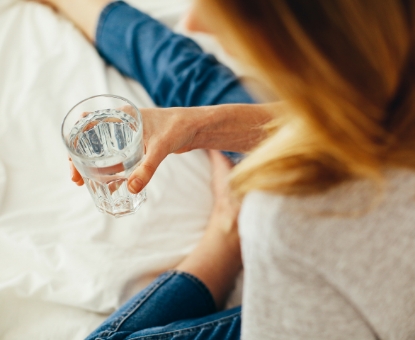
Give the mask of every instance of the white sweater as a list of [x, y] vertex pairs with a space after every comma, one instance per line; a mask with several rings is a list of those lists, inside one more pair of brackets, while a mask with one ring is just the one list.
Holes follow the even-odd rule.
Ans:
[[304, 198], [294, 197], [284, 197], [258, 192], [251, 193], [245, 199], [239, 221], [245, 272], [243, 300], [242, 339], [246, 340], [287, 339], [354, 339], [415, 339], [415, 172], [401, 171], [387, 171], [387, 183], [383, 190], [368, 182], [350, 182], [321, 195], [316, 195]]

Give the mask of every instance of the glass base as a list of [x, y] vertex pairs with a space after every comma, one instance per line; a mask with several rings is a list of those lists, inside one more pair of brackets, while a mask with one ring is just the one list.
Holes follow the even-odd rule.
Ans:
[[100, 212], [111, 215], [117, 218], [125, 216], [134, 214], [140, 208], [147, 198], [146, 194], [145, 189], [140, 193], [136, 196], [141, 196], [141, 198], [135, 202], [128, 201], [122, 202], [112, 207], [108, 202], [101, 201], [100, 204], [96, 204], [96, 206]]
[[135, 213], [147, 199], [146, 188], [137, 194], [132, 194], [128, 191], [127, 184], [127, 179], [119, 179], [106, 183], [102, 183], [85, 178], [84, 180], [97, 207], [100, 212], [111, 215], [115, 217], [121, 217]]

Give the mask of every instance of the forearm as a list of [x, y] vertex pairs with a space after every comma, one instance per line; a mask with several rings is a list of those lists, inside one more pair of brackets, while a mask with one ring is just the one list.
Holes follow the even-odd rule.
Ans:
[[221, 229], [223, 221], [219, 220], [214, 213], [206, 229], [208, 230], [198, 245], [187, 258], [184, 259], [176, 268], [177, 270], [192, 274], [202, 281], [208, 288], [214, 299], [219, 310], [222, 309], [230, 292], [234, 286], [235, 280], [242, 268], [242, 264], [241, 253], [238, 234], [230, 232], [226, 234]]
[[196, 133], [190, 149], [199, 149], [197, 148], [224, 150], [244, 153], [250, 150], [267, 136], [263, 128], [264, 124], [270, 121], [276, 117], [284, 110], [283, 103], [274, 103], [270, 104], [234, 104], [215, 106], [196, 108], [197, 118], [195, 122]]

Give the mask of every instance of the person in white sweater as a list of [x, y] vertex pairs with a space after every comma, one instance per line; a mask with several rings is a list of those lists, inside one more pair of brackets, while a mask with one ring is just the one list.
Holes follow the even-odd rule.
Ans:
[[[200, 148], [247, 152], [248, 156], [231, 171], [231, 189], [243, 202], [238, 222], [243, 262], [240, 253], [236, 219], [238, 210], [229, 198], [222, 181], [215, 179], [216, 204], [205, 236], [195, 251], [173, 271], [164, 274], [120, 309], [89, 338], [98, 339], [353, 339], [415, 339], [415, 16], [415, 7], [412, 0], [196, 0], [188, 20], [189, 28], [214, 34], [227, 50], [241, 61], [282, 103], [263, 105], [229, 105], [195, 108], [142, 109], [148, 158], [129, 178], [130, 191], [136, 192], [146, 185], [159, 164], [168, 154]], [[94, 40], [96, 25], [109, 0], [48, 0], [77, 24], [90, 39]], [[218, 313], [243, 263], [244, 271], [243, 308]], [[212, 154], [212, 160], [220, 177], [227, 174], [229, 167], [219, 154]], [[82, 179], [74, 168], [73, 180], [82, 185]]]

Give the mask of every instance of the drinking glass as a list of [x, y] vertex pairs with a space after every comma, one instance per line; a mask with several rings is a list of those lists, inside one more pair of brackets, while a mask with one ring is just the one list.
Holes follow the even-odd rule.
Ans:
[[142, 118], [138, 109], [127, 99], [113, 95], [100, 95], [91, 97], [82, 101], [73, 107], [66, 116], [62, 125], [62, 136], [71, 158], [75, 166], [81, 175], [99, 211], [118, 217], [134, 213], [146, 199], [146, 189], [137, 194], [133, 194], [128, 191], [127, 184], [128, 178], [137, 166], [142, 162], [144, 155]]

